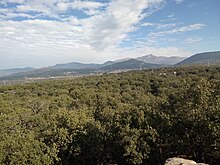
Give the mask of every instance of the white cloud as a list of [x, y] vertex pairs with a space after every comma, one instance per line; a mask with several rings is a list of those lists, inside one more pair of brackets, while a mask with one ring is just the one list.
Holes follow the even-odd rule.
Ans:
[[[85, 39], [84, 42], [86, 42], [96, 50], [103, 50], [109, 47], [115, 46], [127, 37], [127, 33], [136, 30], [135, 26], [146, 16], [142, 11], [146, 9], [151, 10], [164, 1], [162, 0], [124, 0], [115, 0], [109, 3], [105, 3], [90, 1], [74, 0], [76, 1], [62, 0], [46, 0], [48, 1], [40, 0], [27, 0], [25, 4], [19, 5], [15, 9], [17, 13], [9, 13], [2, 17], [6, 19], [15, 17], [38, 18], [43, 14], [47, 16], [60, 19], [68, 24], [68, 20], [73, 18], [61, 18], [59, 14], [68, 10], [75, 9], [81, 10], [90, 15], [95, 15], [81, 20], [74, 18], [76, 23], [81, 26], [83, 30], [80, 36]], [[36, 15], [31, 15], [25, 13], [30, 11], [34, 11]], [[97, 10], [102, 7], [106, 7], [106, 10]]]
[[184, 24], [182, 23], [176, 23], [178, 22], [174, 23], [154, 23], [146, 22], [141, 24], [140, 25], [140, 26], [145, 27], [152, 27], [152, 26], [156, 28], [157, 29], [168, 29], [176, 27], [179, 25]]
[[141, 26], [146, 27], [150, 26], [154, 26], [156, 24], [152, 23], [147, 22], [143, 23], [142, 22]]
[[200, 44], [203, 39], [204, 38], [198, 37], [191, 37], [187, 38], [184, 42], [188, 45], [192, 46], [193, 45], [194, 46], [198, 44]]
[[35, 17], [29, 14], [22, 13], [18, 13], [8, 12], [9, 13], [4, 13], [4, 15], [1, 15], [0, 13], [0, 18], [5, 19], [9, 19], [18, 17], [27, 18], [33, 18]]
[[150, 8], [154, 5], [159, 4], [164, 1], [160, 0], [153, 1], [151, 0], [141, 0], [143, 1], [135, 0], [123, 0], [119, 0], [117, 1], [113, 1], [113, 2], [109, 4], [106, 11], [101, 14], [85, 20], [86, 24], [84, 24], [87, 29], [90, 29], [87, 34], [87, 40], [89, 44], [93, 47], [98, 50], [101, 50], [114, 46], [119, 43], [127, 37], [127, 33], [131, 32], [135, 30], [135, 25], [139, 23], [144, 17], [143, 10], [149, 8]]
[[[38, 67], [52, 65], [56, 63], [63, 63], [73, 61], [88, 62], [103, 62], [112, 59], [112, 60], [124, 57], [134, 57], [142, 55], [151, 53], [157, 55], [169, 56], [174, 55], [189, 55], [189, 53], [174, 47], [157, 48], [155, 47], [148, 47], [145, 45], [139, 45], [135, 47], [128, 49], [112, 47], [108, 47], [108, 49], [98, 52], [92, 47], [88, 43], [84, 42], [87, 39], [82, 26], [75, 26], [75, 22], [63, 22], [47, 20], [27, 20], [19, 22], [15, 21], [6, 21], [0, 22], [0, 38], [1, 36], [0, 45], [0, 66], [3, 67], [9, 64], [19, 67], [29, 66], [33, 60], [36, 64], [31, 66]], [[7, 56], [3, 55], [7, 54]]]
[[149, 36], [154, 37], [159, 37], [168, 35], [172, 35], [174, 34], [186, 32], [190, 31], [197, 30], [201, 29], [207, 25], [204, 24], [191, 24], [191, 25], [179, 27], [180, 28], [175, 28], [171, 30], [165, 31], [153, 32], [149, 34]]
[[0, 3], [0, 4], [4, 4], [5, 5], [10, 3], [14, 3], [21, 4], [25, 3], [25, 0], [1, 0]]
[[[159, 29], [173, 28], [175, 29], [163, 31], [156, 33], [151, 33], [152, 36], [161, 36], [199, 29], [203, 27], [203, 24], [196, 24], [177, 28], [175, 23], [162, 24], [141, 22], [142, 20], [157, 9], [165, 0], [114, 0], [108, 3], [104, 3], [91, 1], [74, 0], [17, 0], [18, 5], [12, 9], [0, 9], [0, 60], [0, 68], [15, 60], [14, 65], [21, 66], [27, 66], [31, 61], [37, 64], [33, 66], [43, 66], [72, 61], [89, 62], [103, 62], [106, 60], [116, 59], [129, 56], [132, 57], [147, 54], [163, 55], [167, 56], [176, 55], [188, 55], [189, 53], [174, 47], [151, 47], [147, 44], [138, 44], [128, 49], [119, 46], [120, 43], [128, 39], [129, 33], [136, 31], [139, 26], [145, 27], [152, 26], [158, 26]], [[88, 15], [84, 18], [80, 18], [75, 15], [69, 15], [65, 13], [73, 10], [78, 10]], [[15, 17], [22, 17], [27, 18], [21, 21], [17, 21], [7, 20]], [[0, 1], [5, 4], [16, 0], [5, 1]], [[41, 16], [46, 16], [50, 18], [46, 20]], [[148, 43], [155, 41], [149, 39]], [[32, 14], [28, 13], [31, 11], [35, 13]]]
[[99, 10], [99, 8], [105, 7], [108, 4], [104, 3], [91, 1], [75, 0], [74, 1], [66, 0], [46, 0], [48, 1], [40, 0], [27, 0], [26, 3], [17, 6], [16, 11], [21, 12], [27, 12], [32, 11], [40, 13], [46, 15], [50, 17], [56, 17], [58, 18], [60, 13], [64, 13], [69, 10], [80, 10], [84, 12], [85, 14], [89, 13], [90, 16], [92, 12], [95, 13], [94, 11]]
[[206, 26], [205, 24], [193, 24], [191, 25], [182, 27], [178, 29], [175, 29], [172, 31], [177, 32], [183, 32], [195, 30], [198, 30]]
[[105, 6], [105, 4], [103, 3], [91, 1], [87, 1], [75, 0], [72, 4], [71, 2], [71, 7], [75, 9], [80, 9], [78, 10], [83, 9], [92, 9], [99, 8]]
[[167, 16], [169, 18], [174, 18], [175, 16], [175, 14], [174, 13]]
[[172, 28], [177, 26], [177, 23], [169, 23], [165, 24], [158, 24], [156, 28], [159, 29], [163, 29]]
[[175, 23], [178, 19], [174, 13], [173, 13], [169, 15], [165, 18], [160, 20], [160, 22], [170, 22], [168, 23], [173, 22], [175, 21]]
[[179, 4], [183, 2], [185, 0], [175, 0], [176, 4]]
[[107, 3], [103, 3], [99, 2], [90, 1], [74, 0], [76, 1], [71, 2], [73, 1], [68, 2], [64, 1], [65, 2], [59, 2], [56, 4], [56, 8], [53, 10], [57, 10], [59, 12], [64, 12], [68, 10], [80, 10], [84, 12], [84, 13], [88, 15], [93, 15], [98, 14], [100, 13], [100, 9], [107, 6]]

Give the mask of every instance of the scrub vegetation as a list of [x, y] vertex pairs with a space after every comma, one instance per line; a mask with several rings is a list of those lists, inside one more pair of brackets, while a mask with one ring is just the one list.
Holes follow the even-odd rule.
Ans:
[[105, 74], [101, 76], [95, 76], [65, 80], [49, 80], [41, 82], [23, 84], [19, 85], [0, 85], [0, 164], [64, 164], [147, 164], [162, 165], [167, 158], [177, 156], [192, 159], [198, 162], [203, 162], [213, 164], [217, 164], [220, 153], [220, 65], [215, 65], [209, 67], [201, 66], [181, 67], [175, 68], [173, 67], [150, 70], [134, 71], [116, 74]]

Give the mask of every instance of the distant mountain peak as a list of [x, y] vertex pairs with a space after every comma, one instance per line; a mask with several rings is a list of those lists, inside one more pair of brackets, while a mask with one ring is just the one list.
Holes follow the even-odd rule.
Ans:
[[114, 62], [118, 63], [116, 62], [121, 62], [126, 61], [131, 59], [133, 58], [128, 57], [126, 58], [119, 59], [114, 61]]
[[181, 57], [173, 56], [169, 57], [161, 56], [157, 56], [150, 54], [149, 55], [145, 55], [140, 57], [135, 58], [140, 61], [142, 61], [148, 63], [158, 64], [169, 65], [173, 65], [183, 60], [185, 58]]
[[148, 68], [152, 68], [161, 67], [161, 65], [155, 64], [146, 63], [142, 61], [132, 58], [130, 58], [127, 60], [119, 62], [106, 66], [100, 68], [100, 70], [108, 71], [121, 70], [126, 70]]
[[147, 54], [149, 55], [145, 55], [141, 57], [147, 57], [149, 58], [154, 57], [158, 57], [152, 54]]

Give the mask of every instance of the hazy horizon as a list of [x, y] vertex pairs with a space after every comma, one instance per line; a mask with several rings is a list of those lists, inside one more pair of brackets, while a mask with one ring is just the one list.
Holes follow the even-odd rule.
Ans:
[[[30, 68], [34, 68], [38, 69], [46, 67], [52, 67], [58, 64], [62, 64], [73, 63], [90, 64], [103, 64], [107, 62], [112, 61], [119, 62], [124, 60], [135, 59], [135, 57], [124, 57], [126, 58], [113, 59], [115, 60], [110, 59], [106, 61], [100, 62], [84, 62], [76, 61], [72, 61], [61, 63], [56, 63], [53, 65], [47, 65], [38, 67], [30, 66], [19, 67], [5, 68], [0, 68], [0, 70], [15, 69]], [[160, 56], [154, 55], [152, 56], [159, 57], [179, 57], [184, 59], [188, 57], [173, 56]], [[137, 57], [141, 57], [151, 55], [153, 54], [149, 54], [147, 55], [139, 56]]]
[[205, 0], [104, 0], [45, 0], [0, 0], [0, 69], [30, 67], [44, 67], [62, 63], [76, 62], [85, 63], [102, 63], [106, 61], [130, 57], [134, 58], [150, 54], [158, 56], [173, 56], [188, 57], [194, 54], [204, 52], [215, 51], [219, 50], [220, 36], [218, 29], [220, 29], [220, 23], [218, 20], [220, 13], [218, 9], [220, 2], [216, 0], [209, 1]]

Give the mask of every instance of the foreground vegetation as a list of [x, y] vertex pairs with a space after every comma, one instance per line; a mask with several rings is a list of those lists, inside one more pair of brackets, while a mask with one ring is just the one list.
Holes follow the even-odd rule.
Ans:
[[112, 163], [121, 164], [150, 164], [159, 165], [164, 163], [165, 159], [175, 156], [179, 156], [192, 159], [198, 162], [204, 162], [217, 165], [217, 161], [220, 157], [220, 66], [207, 67], [167, 68], [154, 70], [136, 71], [118, 74], [113, 74], [69, 80], [46, 81], [38, 83], [6, 86], [0, 86], [0, 164], [108, 164]]

